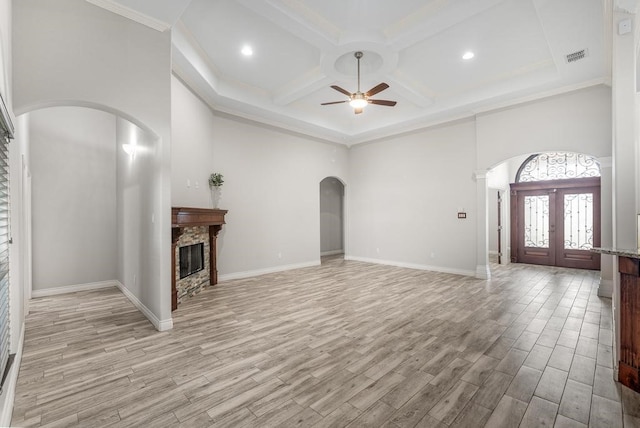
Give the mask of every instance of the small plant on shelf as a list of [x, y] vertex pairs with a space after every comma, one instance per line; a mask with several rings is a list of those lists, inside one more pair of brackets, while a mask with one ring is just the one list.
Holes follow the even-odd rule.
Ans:
[[224, 182], [223, 175], [219, 173], [212, 173], [210, 176], [208, 181], [211, 188], [218, 188], [222, 186]]

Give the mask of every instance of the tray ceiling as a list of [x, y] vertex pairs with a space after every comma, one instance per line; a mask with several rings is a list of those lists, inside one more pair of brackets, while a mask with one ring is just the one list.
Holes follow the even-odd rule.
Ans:
[[[174, 73], [215, 110], [332, 141], [350, 145], [473, 115], [479, 112], [535, 98], [608, 82], [610, 74], [604, 42], [605, 26], [603, 0], [313, 0], [88, 0], [101, 6], [110, 3], [156, 21], [166, 22], [172, 31]], [[334, 84], [355, 93], [357, 84], [354, 51], [365, 52], [361, 62], [362, 88], [363, 92], [383, 81], [391, 86], [373, 98], [399, 101], [396, 107], [369, 105], [357, 116], [348, 104], [321, 106], [322, 102], [345, 100], [345, 96], [329, 87]], [[566, 55], [585, 49], [586, 56], [578, 61], [567, 63]], [[240, 51], [245, 44], [252, 48], [253, 56], [243, 56]], [[474, 59], [464, 60], [461, 56], [469, 50], [475, 54]]]

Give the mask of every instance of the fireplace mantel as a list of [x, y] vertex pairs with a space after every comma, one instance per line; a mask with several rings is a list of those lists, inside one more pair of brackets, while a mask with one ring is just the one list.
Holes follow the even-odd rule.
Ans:
[[228, 210], [181, 207], [172, 207], [172, 228], [191, 227], [202, 226], [221, 225], [225, 224], [224, 217]]
[[217, 262], [216, 258], [217, 250], [216, 246], [217, 236], [222, 227], [225, 222], [225, 216], [227, 210], [200, 208], [180, 207], [172, 207], [172, 291], [172, 310], [177, 309], [176, 268], [176, 244], [185, 227], [209, 226], [210, 270], [210, 285], [217, 285]]

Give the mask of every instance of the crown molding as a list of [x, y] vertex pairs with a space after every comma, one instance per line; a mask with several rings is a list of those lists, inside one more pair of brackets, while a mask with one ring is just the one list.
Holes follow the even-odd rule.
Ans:
[[170, 24], [147, 15], [118, 3], [114, 0], [85, 0], [94, 5], [139, 23], [160, 32], [163, 32], [171, 28]]

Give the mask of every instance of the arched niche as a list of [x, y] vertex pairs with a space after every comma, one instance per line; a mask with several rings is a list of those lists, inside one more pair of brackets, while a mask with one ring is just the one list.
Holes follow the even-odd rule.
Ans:
[[345, 186], [343, 181], [339, 177], [330, 176], [321, 180], [319, 185], [320, 199], [320, 255], [324, 256], [345, 255]]

